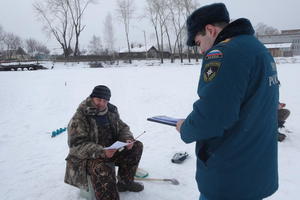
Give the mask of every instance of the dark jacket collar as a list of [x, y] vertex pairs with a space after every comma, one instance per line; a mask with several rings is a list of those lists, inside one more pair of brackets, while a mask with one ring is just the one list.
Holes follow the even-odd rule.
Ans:
[[222, 41], [226, 39], [231, 38], [238, 35], [253, 35], [255, 31], [254, 30], [249, 20], [244, 18], [240, 18], [232, 22], [225, 27], [219, 34], [214, 43], [214, 45], [215, 45]]

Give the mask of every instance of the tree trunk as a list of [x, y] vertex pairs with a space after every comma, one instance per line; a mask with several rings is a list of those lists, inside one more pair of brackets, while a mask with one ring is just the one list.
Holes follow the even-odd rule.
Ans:
[[167, 27], [165, 26], [167, 36], [168, 40], [169, 47], [171, 55], [170, 57], [171, 61], [171, 63], [174, 63], [174, 57], [171, 44], [170, 37]]
[[157, 27], [154, 27], [155, 29], [156, 38], [157, 42], [158, 51], [160, 52], [161, 50], [159, 40], [158, 34]]
[[74, 49], [74, 55], [73, 53], [74, 57], [79, 56], [80, 52], [79, 51], [79, 34], [76, 34], [76, 39]]
[[163, 32], [162, 27], [160, 27], [161, 29], [161, 62], [163, 65], [164, 61], [164, 57], [163, 59], [164, 54], [163, 50], [164, 52], [163, 43]]
[[128, 32], [126, 32], [126, 36], [128, 49], [128, 55], [129, 63], [132, 64], [131, 55], [130, 44], [129, 39]]
[[196, 62], [200, 61], [199, 60], [199, 56], [198, 58], [199, 54], [196, 47], [194, 46], [193, 48]]
[[187, 55], [188, 57], [188, 62], [191, 63], [190, 52], [190, 47], [188, 47]]

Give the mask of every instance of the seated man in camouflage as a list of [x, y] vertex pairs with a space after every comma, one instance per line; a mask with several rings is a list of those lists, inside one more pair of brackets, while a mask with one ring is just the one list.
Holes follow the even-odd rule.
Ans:
[[[90, 176], [97, 200], [118, 200], [119, 196], [118, 192], [129, 191], [138, 192], [144, 189], [143, 185], [134, 181], [134, 176], [136, 171], [142, 154], [143, 146], [140, 141], [135, 141], [129, 127], [120, 119], [117, 107], [109, 103], [111, 95], [109, 88], [103, 85], [99, 85], [94, 88], [91, 95], [79, 105], [78, 109], [69, 123], [68, 128], [68, 136], [69, 154], [66, 159], [67, 163], [65, 178], [65, 182], [74, 186], [88, 190], [88, 181], [87, 177]], [[105, 150], [104, 147], [108, 147], [117, 141], [131, 143], [125, 147], [122, 151], [114, 150]], [[118, 182], [116, 181], [115, 166], [118, 165]]]
[[[282, 128], [286, 127], [284, 125], [286, 120], [289, 116], [290, 114], [290, 110], [289, 110], [285, 108], [286, 104], [284, 103], [279, 103], [278, 110], [278, 128]], [[286, 137], [286, 135], [278, 131], [278, 141], [283, 141]]]

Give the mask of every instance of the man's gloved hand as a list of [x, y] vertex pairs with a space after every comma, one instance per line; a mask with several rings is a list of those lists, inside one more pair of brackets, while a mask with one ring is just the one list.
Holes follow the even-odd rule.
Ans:
[[126, 140], [126, 143], [131, 143], [127, 145], [126, 144], [126, 148], [129, 150], [131, 150], [134, 144], [134, 140]]
[[105, 155], [108, 159], [109, 158], [113, 157], [113, 156], [117, 150], [118, 149], [106, 149], [105, 151], [104, 149]]

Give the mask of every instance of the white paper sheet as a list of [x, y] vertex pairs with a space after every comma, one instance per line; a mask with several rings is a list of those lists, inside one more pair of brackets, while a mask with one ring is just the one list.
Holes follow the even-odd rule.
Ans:
[[111, 146], [103, 148], [106, 150], [111, 149], [119, 149], [129, 144], [130, 144], [132, 143], [127, 143], [119, 141], [116, 141], [116, 142], [111, 145]]

